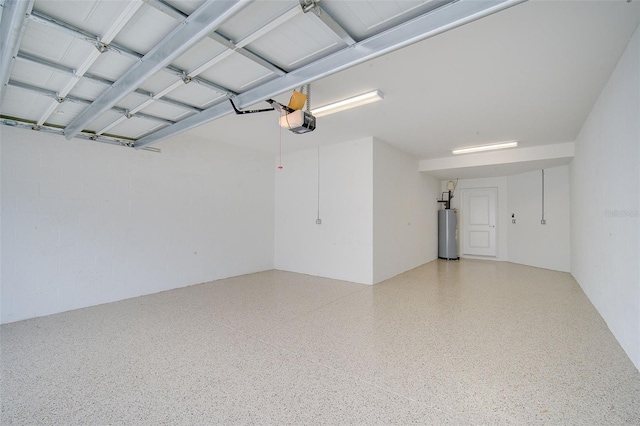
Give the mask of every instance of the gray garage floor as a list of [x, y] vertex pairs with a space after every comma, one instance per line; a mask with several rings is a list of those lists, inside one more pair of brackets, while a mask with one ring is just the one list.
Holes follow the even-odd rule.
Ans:
[[1, 326], [1, 385], [2, 409], [0, 424], [13, 424], [392, 424], [640, 424], [640, 375], [612, 335], [607, 326], [569, 274], [502, 262], [464, 260], [457, 262], [435, 261], [374, 286], [363, 285], [279, 271], [263, 272]]

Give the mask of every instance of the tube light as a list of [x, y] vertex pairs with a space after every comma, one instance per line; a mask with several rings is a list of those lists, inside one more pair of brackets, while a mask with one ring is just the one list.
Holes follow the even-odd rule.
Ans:
[[453, 155], [471, 153], [501, 149], [517, 147], [518, 145], [518, 141], [510, 141], [508, 142], [497, 143], [491, 144], [474, 146], [459, 148], [452, 150]]
[[346, 99], [330, 104], [311, 110], [312, 116], [319, 117], [331, 114], [364, 105], [382, 100], [384, 97], [383, 93], [379, 90], [376, 90]]

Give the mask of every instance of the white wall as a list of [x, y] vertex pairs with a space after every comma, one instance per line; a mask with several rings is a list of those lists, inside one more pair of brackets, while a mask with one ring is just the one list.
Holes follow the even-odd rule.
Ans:
[[128, 298], [226, 277], [273, 268], [273, 157], [221, 144], [181, 136], [159, 145], [163, 150], [160, 154], [77, 140], [67, 141], [62, 137], [1, 126], [2, 222], [2, 284], [2, 323]]
[[[541, 171], [531, 172], [507, 177], [508, 233], [508, 257], [511, 262], [549, 269], [570, 272], [570, 210], [569, 165], [545, 169], [545, 215], [546, 225], [541, 225], [542, 207], [542, 192]], [[511, 213], [515, 214], [516, 224], [511, 223]]]
[[320, 211], [321, 225], [316, 224], [318, 201], [318, 149], [314, 148], [282, 155], [283, 169], [276, 172], [275, 187], [275, 268], [285, 270], [368, 284], [377, 283], [437, 258], [437, 199], [440, 182], [434, 178], [422, 175], [418, 170], [418, 161], [378, 140], [369, 137], [359, 140], [320, 147]]
[[321, 225], [316, 224], [318, 201], [318, 152], [315, 148], [282, 155], [283, 169], [276, 172], [275, 185], [275, 268], [290, 271], [367, 284], [373, 284], [373, 169], [373, 139], [369, 137], [359, 140], [320, 147], [320, 211]]
[[2, 138], [2, 134], [0, 130], [0, 323], [2, 323], [2, 308], [3, 304], [2, 289], [2, 255], [2, 237], [5, 233], [4, 229], [2, 226], [2, 218], [3, 204], [4, 204], [2, 195], [3, 191], [2, 174]]
[[[497, 188], [498, 192], [497, 205], [497, 256], [491, 260], [507, 261], [544, 268], [568, 272], [570, 268], [570, 209], [569, 170], [568, 166], [545, 169], [545, 213], [546, 225], [541, 225], [541, 171], [531, 172], [515, 175], [491, 178], [459, 179], [451, 206], [458, 210], [458, 224], [459, 236], [458, 247], [461, 257], [487, 259], [486, 257], [462, 255], [462, 249], [464, 241], [464, 211], [461, 207], [462, 199], [461, 193], [463, 189], [490, 188]], [[512, 212], [516, 214], [516, 224], [512, 224], [511, 217]], [[446, 181], [442, 181], [440, 191], [446, 190]]]
[[633, 362], [640, 370], [640, 218], [638, 212], [640, 205], [640, 29], [636, 31], [584, 125], [576, 141], [575, 154], [571, 169], [572, 200], [571, 267], [574, 276]]
[[437, 258], [437, 211], [439, 206], [436, 200], [440, 193], [440, 182], [435, 178], [421, 174], [418, 170], [418, 160], [374, 138], [373, 149], [373, 272], [374, 282], [377, 283]]
[[[486, 257], [481, 257], [462, 255], [462, 249], [464, 242], [464, 216], [465, 212], [461, 209], [462, 199], [461, 193], [463, 189], [497, 188], [498, 192], [497, 199], [497, 221], [496, 225], [497, 239], [497, 256], [489, 259], [504, 261], [508, 261], [508, 224], [510, 224], [510, 218], [507, 209], [507, 177], [497, 177], [495, 178], [460, 179], [457, 184], [451, 204], [451, 208], [458, 210], [458, 251], [461, 257], [487, 259]], [[441, 192], [446, 190], [446, 181], [442, 182]]]

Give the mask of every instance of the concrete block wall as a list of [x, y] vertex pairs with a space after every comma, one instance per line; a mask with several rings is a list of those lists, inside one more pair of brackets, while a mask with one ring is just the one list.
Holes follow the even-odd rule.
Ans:
[[637, 29], [584, 124], [576, 141], [576, 152], [571, 168], [571, 272], [638, 369], [640, 369], [640, 231], [640, 88], [640, 29]]
[[161, 154], [77, 140], [67, 141], [63, 137], [1, 126], [1, 265], [0, 318], [3, 323], [94, 305], [199, 283], [273, 268], [273, 156], [185, 136], [160, 144]]

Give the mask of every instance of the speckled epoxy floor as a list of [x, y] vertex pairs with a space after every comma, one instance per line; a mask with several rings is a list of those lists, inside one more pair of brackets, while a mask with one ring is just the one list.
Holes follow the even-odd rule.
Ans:
[[458, 262], [434, 261], [374, 287], [278, 271], [259, 273], [1, 326], [1, 424], [11, 424], [347, 424], [567, 424], [585, 425], [640, 424], [640, 375], [570, 274], [499, 262], [464, 260]]

